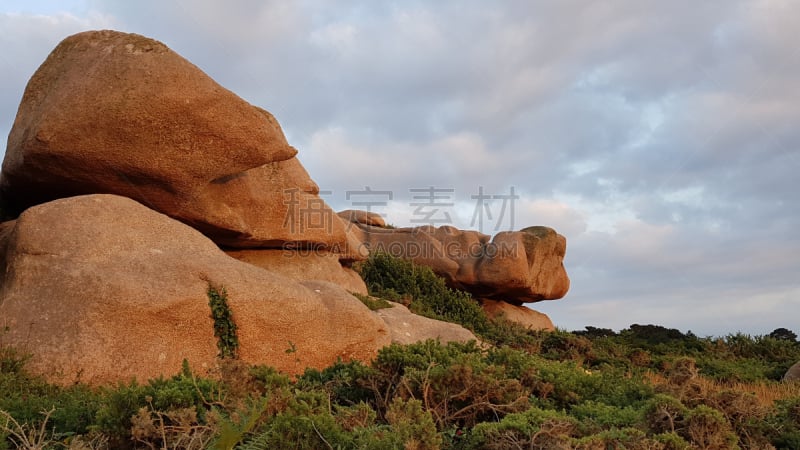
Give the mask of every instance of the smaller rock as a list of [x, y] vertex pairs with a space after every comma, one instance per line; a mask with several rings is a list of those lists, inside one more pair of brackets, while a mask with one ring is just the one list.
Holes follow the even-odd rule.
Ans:
[[467, 342], [471, 340], [479, 340], [472, 332], [457, 324], [432, 319], [414, 314], [406, 307], [398, 303], [389, 302], [394, 307], [377, 310], [373, 312], [383, 320], [389, 331], [392, 343], [403, 344], [410, 344], [431, 339], [438, 340], [443, 343], [452, 342]]
[[800, 361], [789, 368], [782, 380], [787, 382], [800, 380]]
[[554, 331], [555, 328], [551, 320], [547, 315], [524, 306], [518, 306], [506, 302], [486, 299], [481, 299], [480, 302], [483, 309], [492, 318], [502, 317], [507, 320], [521, 325], [532, 330], [539, 330]]
[[386, 224], [384, 219], [380, 214], [372, 212], [360, 210], [345, 210], [337, 213], [341, 219], [354, 223], [386, 228]]

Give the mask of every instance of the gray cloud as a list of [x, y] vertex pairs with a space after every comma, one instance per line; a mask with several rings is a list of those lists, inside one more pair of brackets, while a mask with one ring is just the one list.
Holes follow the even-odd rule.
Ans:
[[478, 186], [503, 194], [513, 185], [519, 194], [515, 227], [546, 223], [569, 237], [567, 266], [574, 284], [566, 299], [534, 305], [563, 327], [604, 326], [619, 328], [634, 322], [661, 323], [700, 334], [763, 333], [800, 322], [799, 202], [797, 198], [800, 92], [793, 87], [800, 75], [800, 55], [797, 48], [800, 5], [786, 1], [641, 2], [637, 0], [535, 2], [521, 1], [494, 2], [490, 8], [480, 1], [405, 2], [401, 5], [353, 0], [334, 4], [317, 0], [298, 2], [135, 2], [89, 0], [84, 18], [65, 14], [49, 16], [1, 14], [0, 41], [8, 51], [0, 60], [7, 80], [0, 92], [0, 131], [8, 132], [26, 80], [60, 38], [82, 29], [111, 27], [159, 38], [240, 96], [275, 113], [309, 172], [322, 188], [334, 191], [327, 199], [338, 208], [348, 207], [344, 192], [368, 186], [395, 191], [397, 198], [386, 209], [391, 223], [405, 224], [413, 217], [409, 189], [431, 186], [454, 189], [452, 215], [458, 226], [469, 227]]

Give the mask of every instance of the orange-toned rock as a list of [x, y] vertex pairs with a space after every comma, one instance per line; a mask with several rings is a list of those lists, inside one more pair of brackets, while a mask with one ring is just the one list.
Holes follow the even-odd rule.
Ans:
[[524, 306], [515, 305], [502, 301], [498, 301], [485, 299], [481, 299], [480, 302], [483, 309], [490, 317], [495, 318], [499, 317], [504, 319], [521, 325], [529, 329], [538, 330], [554, 331], [555, 327], [550, 319], [547, 315]]
[[380, 214], [361, 210], [344, 210], [337, 213], [344, 221], [350, 222], [374, 226], [381, 227], [387, 227], [384, 219]]
[[95, 384], [176, 374], [185, 358], [197, 370], [214, 369], [218, 353], [207, 293], [209, 286], [224, 287], [238, 332], [240, 358], [247, 363], [272, 365], [291, 374], [309, 367], [323, 368], [339, 358], [370, 360], [391, 338], [385, 325], [368, 308], [337, 285], [318, 281], [298, 282], [227, 256], [210, 240], [192, 228], [126, 198], [110, 195], [90, 195], [58, 200], [30, 208], [16, 221], [0, 226], [0, 261], [4, 261], [0, 282], [0, 327], [9, 326], [3, 343], [18, 346], [32, 355], [29, 367], [58, 383], [70, 383], [77, 379]]
[[82, 194], [107, 193], [127, 196], [196, 228], [221, 245], [237, 247], [279, 247], [288, 241], [298, 246], [346, 247], [343, 221], [318, 197], [318, 188], [295, 158], [296, 150], [288, 144], [277, 121], [269, 112], [247, 103], [160, 42], [139, 35], [108, 31], [91, 31], [73, 35], [59, 43], [27, 84], [9, 139], [0, 181], [0, 191], [5, 207], [15, 212], [50, 200]]
[[521, 303], [560, 298], [566, 295], [569, 288], [569, 280], [563, 265], [563, 260], [566, 250], [566, 239], [548, 227], [530, 227], [518, 232], [502, 232], [495, 235], [487, 252], [478, 265], [476, 273], [477, 283], [476, 294], [492, 298], [501, 298], [512, 303]]
[[478, 265], [485, 255], [487, 247], [490, 243], [491, 237], [477, 231], [461, 230], [451, 226], [443, 226], [433, 230], [433, 237], [442, 243], [446, 256], [457, 263], [458, 270], [454, 277], [453, 286], [468, 290], [470, 286], [475, 286], [478, 282], [476, 273]]
[[239, 260], [268, 270], [298, 281], [309, 281], [314, 280], [331, 282], [338, 285], [347, 291], [367, 295], [367, 287], [359, 275], [349, 267], [343, 267], [340, 261], [339, 255], [321, 251], [310, 250], [242, 249], [240, 250], [225, 250], [228, 255]]
[[389, 302], [393, 307], [376, 310], [374, 313], [384, 321], [390, 333], [393, 343], [404, 344], [410, 344], [431, 339], [438, 340], [443, 343], [452, 342], [467, 342], [471, 340], [479, 340], [472, 332], [457, 324], [432, 319], [414, 314], [402, 304]]
[[411, 260], [417, 264], [428, 266], [450, 283], [454, 281], [459, 269], [458, 263], [447, 257], [445, 250], [441, 242], [435, 238], [431, 232], [433, 227], [386, 229], [356, 224], [361, 231], [361, 237], [366, 248], [371, 252], [382, 252], [396, 257], [400, 257]]
[[389, 229], [366, 225], [358, 221], [355, 214], [347, 214], [351, 221], [349, 235], [352, 240], [360, 240], [370, 252], [381, 252], [413, 261], [417, 264], [428, 266], [452, 287], [468, 291], [477, 297], [501, 300], [518, 305], [524, 303], [563, 298], [568, 291], [570, 282], [563, 264], [566, 251], [566, 239], [550, 227], [529, 227], [517, 232], [500, 232], [492, 238], [479, 232], [460, 230], [450, 226]]

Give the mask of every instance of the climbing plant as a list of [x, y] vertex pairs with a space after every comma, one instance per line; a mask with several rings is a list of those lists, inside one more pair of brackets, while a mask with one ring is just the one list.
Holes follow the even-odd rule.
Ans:
[[210, 285], [207, 291], [212, 317], [214, 321], [214, 332], [219, 350], [219, 358], [237, 358], [239, 343], [237, 335], [237, 327], [227, 301], [227, 294], [224, 288], [218, 289]]

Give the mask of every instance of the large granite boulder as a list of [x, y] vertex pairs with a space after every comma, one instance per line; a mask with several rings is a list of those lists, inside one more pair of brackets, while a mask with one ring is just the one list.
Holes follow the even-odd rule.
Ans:
[[30, 368], [56, 382], [69, 383], [79, 379], [93, 384], [170, 375], [178, 372], [184, 359], [199, 370], [216, 366], [218, 351], [207, 293], [210, 286], [227, 291], [228, 305], [238, 329], [239, 357], [246, 363], [271, 365], [291, 374], [301, 372], [307, 367], [323, 368], [339, 358], [368, 360], [392, 340], [385, 324], [362, 303], [339, 286], [321, 281], [299, 282], [229, 257], [205, 236], [183, 224], [127, 198], [110, 195], [90, 195], [57, 200], [27, 209], [16, 221], [0, 225], [0, 328], [9, 327], [2, 341], [31, 353]]
[[[70, 36], [60, 43], [40, 66], [27, 85], [10, 135], [0, 178], [0, 194], [6, 210], [15, 213], [47, 201], [81, 194], [108, 193], [128, 197], [201, 230], [218, 244], [231, 247], [321, 247], [347, 252], [344, 222], [318, 197], [318, 188], [295, 157], [297, 151], [288, 144], [277, 121], [269, 112], [249, 104], [211, 79], [205, 73], [160, 42], [142, 36], [112, 31], [89, 31]], [[342, 259], [358, 259], [358, 255], [345, 255]]]
[[341, 266], [339, 255], [323, 251], [311, 250], [279, 249], [236, 249], [225, 251], [228, 255], [236, 259], [287, 277], [297, 281], [310, 281], [314, 280], [332, 282], [352, 293], [367, 295], [367, 288], [362, 278], [351, 268]]

